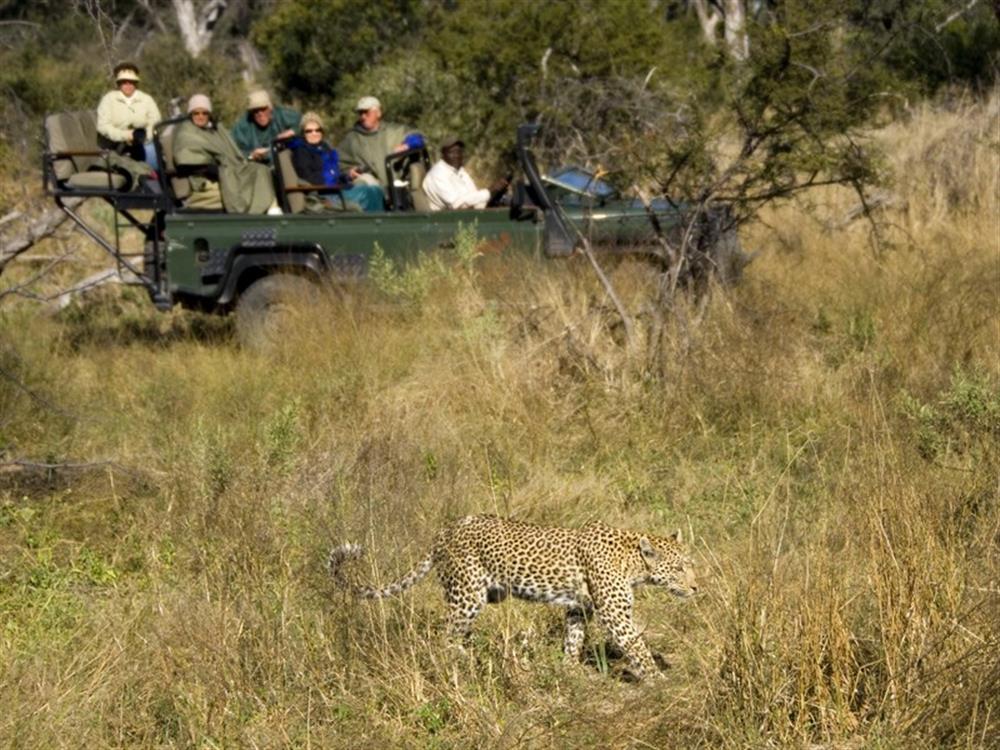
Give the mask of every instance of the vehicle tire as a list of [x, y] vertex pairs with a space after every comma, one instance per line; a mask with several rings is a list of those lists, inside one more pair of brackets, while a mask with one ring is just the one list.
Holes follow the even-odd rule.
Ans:
[[270, 349], [283, 340], [289, 332], [302, 329], [309, 324], [310, 318], [320, 297], [320, 290], [318, 284], [303, 276], [284, 273], [276, 273], [256, 280], [239, 296], [235, 310], [235, 325], [238, 342], [245, 348], [258, 351]]

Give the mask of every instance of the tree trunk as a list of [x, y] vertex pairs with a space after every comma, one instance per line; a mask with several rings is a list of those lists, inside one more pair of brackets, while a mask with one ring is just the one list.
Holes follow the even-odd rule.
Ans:
[[717, 38], [716, 30], [722, 18], [718, 8], [711, 6], [708, 0], [693, 0], [693, 4], [705, 39], [710, 46], [716, 46]]
[[730, 55], [738, 62], [744, 62], [749, 56], [749, 42], [746, 30], [746, 7], [745, 0], [724, 0], [724, 35]]
[[741, 63], [749, 57], [749, 42], [746, 30], [746, 0], [692, 0], [705, 40], [712, 46], [716, 46], [718, 39], [718, 26], [722, 22], [727, 50], [733, 59]]
[[228, 0], [210, 0], [200, 9], [196, 8], [195, 0], [172, 0], [179, 29], [186, 50], [192, 57], [197, 58], [211, 43], [214, 28], [216, 23], [226, 8]]
[[256, 49], [249, 40], [244, 39], [239, 42], [238, 47], [241, 60], [243, 64], [243, 77], [246, 82], [249, 83], [259, 80], [259, 72], [263, 69], [263, 64], [259, 54]]

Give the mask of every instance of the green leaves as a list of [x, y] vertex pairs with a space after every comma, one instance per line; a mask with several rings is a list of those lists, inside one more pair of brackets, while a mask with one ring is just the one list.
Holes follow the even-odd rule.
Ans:
[[387, 60], [387, 56], [404, 54], [409, 33], [416, 24], [417, 2], [413, 0], [388, 0], [376, 3], [359, 3], [348, 0], [297, 0], [276, 5], [274, 12], [254, 27], [252, 40], [264, 53], [283, 89], [292, 94], [314, 97], [337, 97], [339, 84], [344, 75], [373, 67]]

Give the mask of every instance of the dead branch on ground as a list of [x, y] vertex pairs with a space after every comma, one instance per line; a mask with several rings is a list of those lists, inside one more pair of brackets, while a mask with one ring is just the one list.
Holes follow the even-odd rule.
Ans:
[[[68, 219], [68, 215], [62, 210], [58, 208], [54, 208], [45, 211], [40, 215], [30, 219], [25, 230], [20, 234], [10, 239], [0, 238], [0, 275], [2, 275], [8, 264], [20, 255], [30, 249], [40, 240], [50, 236]], [[81, 204], [83, 199], [74, 198], [66, 201], [66, 205], [71, 208]]]

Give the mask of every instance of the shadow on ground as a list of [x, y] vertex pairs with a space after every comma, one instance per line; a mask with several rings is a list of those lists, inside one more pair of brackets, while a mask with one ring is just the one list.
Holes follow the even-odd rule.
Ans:
[[135, 289], [116, 290], [100, 289], [79, 300], [75, 301], [57, 314], [57, 319], [64, 327], [64, 340], [74, 351], [89, 346], [165, 345], [183, 341], [222, 344], [231, 341], [234, 335], [231, 316], [196, 312], [175, 307], [168, 311], [157, 311], [143, 291]]

